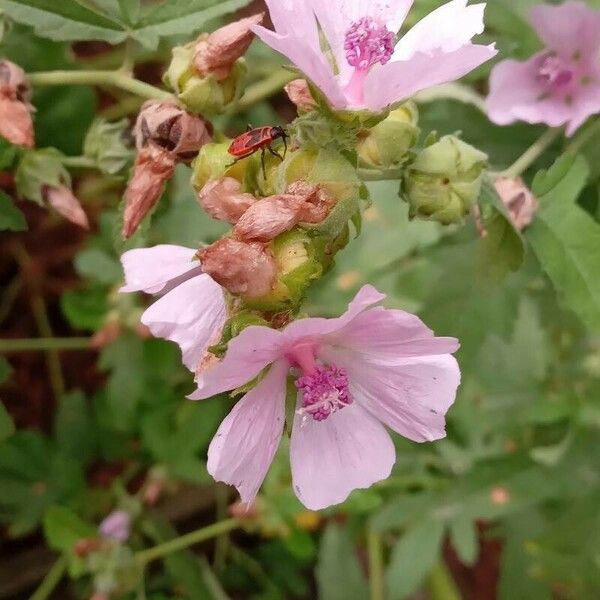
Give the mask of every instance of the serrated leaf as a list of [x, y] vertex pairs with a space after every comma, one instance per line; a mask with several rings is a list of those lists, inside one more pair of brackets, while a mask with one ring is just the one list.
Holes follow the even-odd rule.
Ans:
[[527, 237], [543, 268], [550, 278], [563, 305], [576, 313], [584, 323], [594, 331], [600, 331], [600, 278], [597, 273], [600, 262], [600, 225], [575, 202], [586, 182], [588, 167], [583, 159], [572, 160], [563, 158], [558, 161], [548, 173], [538, 176], [534, 185], [534, 192], [538, 195], [541, 206], [534, 222], [527, 231]]
[[27, 223], [23, 214], [13, 203], [12, 199], [6, 194], [0, 190], [0, 230], [23, 231], [28, 229]]
[[44, 529], [44, 534], [49, 546], [54, 549], [63, 552], [68, 552], [72, 550], [76, 542], [80, 539], [94, 537], [97, 533], [96, 529], [84, 521], [70, 509], [60, 506], [50, 506], [43, 520]]
[[386, 574], [386, 578], [390, 600], [403, 600], [412, 593], [416, 591], [426, 575], [437, 561], [445, 528], [444, 523], [440, 520], [429, 520], [417, 524], [410, 528], [399, 540], [394, 547]]
[[91, 459], [96, 446], [96, 433], [90, 408], [83, 393], [79, 392], [73, 392], [64, 396], [60, 400], [54, 423], [55, 437], [60, 450], [70, 456], [83, 462]]

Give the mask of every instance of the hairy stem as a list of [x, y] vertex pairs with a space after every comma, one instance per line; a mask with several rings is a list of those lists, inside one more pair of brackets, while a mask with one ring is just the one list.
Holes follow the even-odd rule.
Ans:
[[30, 598], [30, 600], [45, 600], [50, 597], [57, 586], [60, 582], [66, 571], [67, 565], [67, 560], [65, 556], [61, 556], [54, 564], [50, 570], [46, 575], [39, 586]]
[[556, 140], [564, 131], [559, 128], [549, 129], [533, 144], [509, 167], [505, 170], [496, 174], [497, 176], [510, 177], [518, 177], [528, 169]]
[[62, 338], [50, 337], [46, 338], [18, 339], [0, 339], [0, 353], [9, 353], [35, 351], [50, 351], [73, 350], [89, 349], [91, 339], [84, 337]]
[[370, 527], [367, 529], [367, 541], [369, 565], [369, 578], [370, 600], [385, 600], [385, 593], [383, 573], [383, 552], [381, 535]]
[[168, 541], [148, 549], [141, 551], [136, 554], [136, 558], [139, 563], [143, 565], [168, 555], [225, 533], [239, 527], [239, 522], [235, 519], [230, 519], [221, 521]]
[[147, 99], [164, 99], [171, 98], [172, 94], [159, 88], [136, 79], [121, 71], [85, 70], [59, 70], [47, 72], [40, 72], [28, 74], [29, 81], [33, 86], [72, 85], [94, 85], [115, 87]]
[[458, 83], [449, 83], [430, 88], [420, 92], [415, 95], [414, 100], [418, 103], [428, 103], [437, 100], [449, 99], [472, 105], [484, 113], [486, 112], [485, 99], [474, 90], [468, 86]]
[[431, 571], [427, 577], [426, 586], [430, 600], [462, 600], [462, 597], [448, 568], [444, 562], [440, 561]]
[[66, 167], [71, 168], [92, 169], [97, 167], [96, 162], [92, 159], [85, 156], [81, 156], [71, 157], [65, 156], [60, 159], [62, 163]]
[[283, 69], [279, 69], [266, 78], [248, 87], [245, 93], [233, 109], [234, 112], [242, 111], [275, 94], [281, 91], [284, 86], [296, 77], [292, 72]]
[[364, 181], [381, 181], [400, 180], [404, 172], [402, 169], [384, 169], [358, 168], [358, 176]]

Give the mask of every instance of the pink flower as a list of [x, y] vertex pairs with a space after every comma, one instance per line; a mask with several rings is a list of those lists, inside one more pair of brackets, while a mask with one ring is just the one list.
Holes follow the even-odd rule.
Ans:
[[99, 532], [103, 537], [123, 543], [127, 541], [131, 532], [131, 517], [129, 513], [123, 510], [115, 510], [108, 515], [101, 523], [99, 527]]
[[[396, 35], [412, 5], [412, 0], [328, 0], [266, 0], [275, 30], [271, 31], [261, 26], [254, 26], [253, 30], [265, 43], [286, 56], [319, 88], [335, 109], [367, 109], [378, 112], [393, 104], [411, 97], [418, 91], [460, 78], [497, 54], [494, 46], [473, 45], [470, 38], [483, 31], [484, 4], [467, 6], [467, 0], [452, 0], [423, 19], [396, 43]], [[318, 21], [331, 49], [331, 62], [321, 49]]]
[[126, 285], [121, 288], [121, 292], [143, 291], [150, 294], [160, 294], [160, 298], [146, 310], [142, 316], [142, 323], [148, 327], [154, 336], [164, 338], [177, 343], [181, 349], [184, 363], [189, 370], [195, 371], [210, 346], [218, 342], [227, 316], [227, 309], [222, 288], [206, 274], [202, 270], [200, 263], [195, 260], [197, 250], [171, 245], [160, 245], [152, 248], [131, 250], [122, 254], [121, 261], [124, 269]]
[[394, 445], [384, 425], [412, 440], [422, 442], [439, 439], [445, 436], [445, 414], [454, 401], [460, 377], [457, 361], [450, 355], [459, 348], [456, 338], [437, 338], [417, 317], [403, 311], [374, 306], [386, 297], [370, 286], [365, 286], [359, 292], [344, 315], [334, 319], [312, 318], [298, 320], [279, 331], [265, 327], [250, 326], [230, 342], [227, 353], [220, 363], [197, 378], [198, 388], [189, 398], [202, 399], [241, 386], [265, 371], [258, 384], [239, 401], [223, 422], [211, 443], [208, 454], [208, 470], [215, 479], [236, 486], [244, 503], [251, 503], [259, 490], [281, 439], [285, 417], [286, 383], [289, 375], [293, 376], [298, 390], [291, 440], [290, 455], [294, 490], [302, 503], [314, 511], [344, 501], [352, 490], [367, 487], [389, 476], [395, 460]]
[[560, 6], [539, 5], [531, 11], [531, 21], [546, 49], [535, 55], [527, 61], [506, 60], [497, 65], [492, 72], [487, 106], [489, 118], [497, 124], [504, 125], [520, 120], [530, 123], [544, 123], [553, 127], [567, 125], [567, 135], [572, 135], [586, 120], [590, 115], [600, 112], [600, 11], [592, 10], [583, 2], [571, 0]]

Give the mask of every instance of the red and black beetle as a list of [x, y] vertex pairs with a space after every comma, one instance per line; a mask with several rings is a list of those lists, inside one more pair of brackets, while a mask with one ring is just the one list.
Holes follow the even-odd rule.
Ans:
[[[234, 139], [228, 149], [229, 153], [237, 159], [231, 164], [235, 164], [239, 160], [246, 158], [261, 149], [261, 158], [263, 173], [265, 177], [265, 166], [264, 159], [265, 151], [269, 151], [273, 155], [283, 160], [287, 151], [287, 141], [288, 135], [282, 127], [278, 126], [267, 126], [256, 128], [248, 127], [247, 131]], [[282, 139], [284, 144], [284, 152], [283, 156], [270, 146], [276, 139]]]

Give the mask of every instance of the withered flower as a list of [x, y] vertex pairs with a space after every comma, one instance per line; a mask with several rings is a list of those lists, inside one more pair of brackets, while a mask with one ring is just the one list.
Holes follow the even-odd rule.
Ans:
[[262, 244], [255, 242], [248, 243], [230, 238], [224, 238], [198, 252], [204, 273], [208, 274], [211, 278], [233, 294], [256, 298], [261, 297], [269, 293], [275, 284], [277, 275], [277, 267], [274, 257]]
[[245, 54], [254, 38], [254, 34], [251, 30], [251, 26], [260, 24], [265, 14], [261, 13], [237, 21], [227, 25], [204, 37], [200, 38], [195, 47], [194, 66], [201, 76], [213, 75], [217, 80], [224, 80], [229, 76], [234, 63]]
[[307, 80], [299, 78], [301, 79], [296, 79], [287, 84], [284, 88], [291, 102], [296, 105], [296, 106], [300, 112], [309, 112], [316, 108], [317, 104], [311, 93]]
[[256, 202], [256, 198], [251, 194], [242, 192], [240, 182], [234, 178], [228, 177], [223, 177], [208, 182], [198, 194], [198, 200], [203, 209], [214, 218], [223, 221], [233, 224], [239, 220], [249, 207]]
[[85, 229], [89, 229], [89, 221], [79, 201], [73, 193], [71, 189], [65, 185], [54, 186], [46, 185], [42, 189], [42, 195], [49, 205], [59, 214], [71, 222]]
[[531, 223], [539, 207], [539, 203], [537, 199], [529, 189], [521, 178], [508, 178], [499, 178], [495, 180], [494, 185], [497, 192], [507, 209], [516, 228], [521, 231]]
[[7, 60], [0, 60], [0, 134], [13, 144], [28, 147], [34, 147], [34, 129], [31, 115], [33, 108], [30, 103], [31, 91], [25, 72], [17, 65]]

